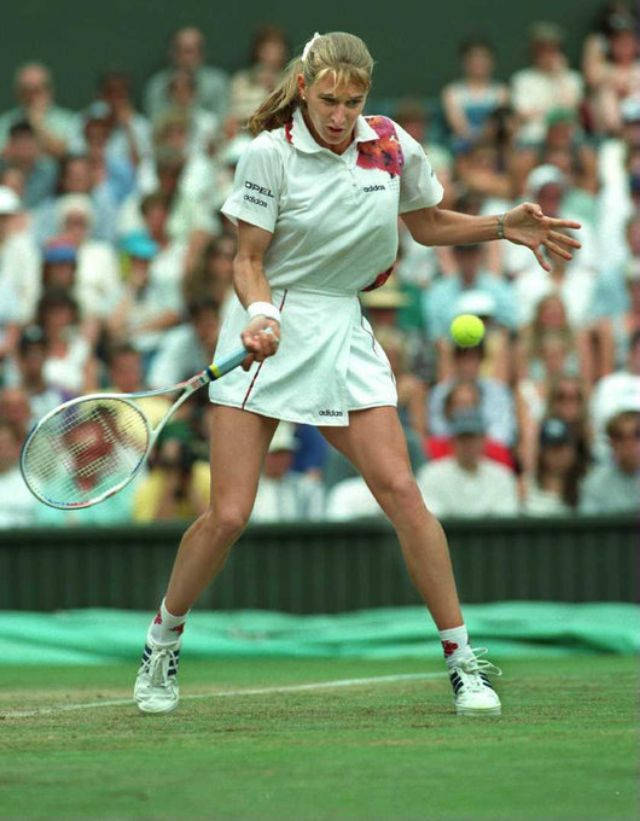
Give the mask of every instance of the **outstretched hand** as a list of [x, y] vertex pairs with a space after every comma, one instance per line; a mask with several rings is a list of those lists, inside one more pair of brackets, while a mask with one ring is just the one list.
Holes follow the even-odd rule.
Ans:
[[552, 268], [542, 253], [542, 246], [550, 252], [566, 260], [572, 259], [572, 250], [582, 247], [580, 242], [564, 233], [561, 229], [577, 229], [581, 227], [580, 223], [570, 220], [546, 217], [537, 203], [526, 202], [506, 212], [504, 223], [505, 238], [514, 243], [528, 247], [532, 250], [542, 268], [549, 272]]

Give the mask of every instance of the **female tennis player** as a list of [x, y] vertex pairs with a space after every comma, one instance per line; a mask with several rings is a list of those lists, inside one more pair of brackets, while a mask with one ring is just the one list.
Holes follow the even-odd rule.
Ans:
[[243, 366], [212, 385], [211, 503], [209, 509], [192, 524], [182, 539], [165, 597], [150, 627], [133, 694], [142, 712], [160, 713], [173, 709], [178, 701], [177, 671], [180, 640], [189, 609], [221, 568], [250, 516], [263, 459], [279, 420], [316, 424], [330, 443], [345, 454], [359, 470], [396, 530], [411, 577], [438, 627], [453, 688], [457, 714], [500, 714], [500, 702], [486, 675], [498, 670], [471, 649], [459, 604], [444, 531], [425, 506], [413, 476], [396, 410], [396, 391], [389, 363], [362, 313], [357, 293], [383, 283], [396, 257], [398, 213], [417, 242], [427, 245], [459, 245], [503, 238], [529, 247], [545, 269], [542, 247], [567, 259], [579, 244], [558, 230], [578, 223], [545, 217], [537, 204], [525, 203], [500, 216], [469, 216], [437, 208], [444, 193], [421, 146], [389, 118], [361, 116], [371, 82], [373, 61], [362, 39], [347, 33], [316, 34], [290, 66], [282, 83], [256, 112], [248, 124], [255, 137], [238, 164], [233, 191], [221, 210], [238, 225], [238, 249], [233, 268], [236, 295], [222, 327], [216, 355], [234, 350], [240, 337], [250, 352]]

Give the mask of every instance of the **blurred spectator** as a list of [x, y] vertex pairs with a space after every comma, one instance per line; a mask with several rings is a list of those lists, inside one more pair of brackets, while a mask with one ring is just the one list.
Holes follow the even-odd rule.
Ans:
[[229, 119], [227, 129], [232, 135], [239, 128], [243, 127], [248, 119], [277, 85], [288, 58], [289, 47], [284, 31], [276, 25], [264, 25], [255, 32], [250, 51], [249, 67], [236, 72], [231, 78], [229, 112]]
[[[562, 300], [569, 323], [574, 331], [578, 333], [587, 326], [596, 285], [596, 273], [591, 269], [586, 268], [553, 254], [548, 254], [547, 258], [552, 270], [548, 272], [541, 268], [534, 259], [531, 266], [520, 274], [513, 286], [514, 301], [517, 309], [517, 324], [521, 327], [532, 322], [536, 307], [542, 298], [553, 293], [558, 294]], [[574, 235], [569, 231], [564, 231], [568, 235]]]
[[594, 196], [598, 191], [597, 166], [597, 155], [593, 146], [588, 143], [580, 126], [576, 112], [567, 108], [554, 108], [546, 116], [546, 135], [538, 157], [538, 165], [550, 164], [559, 168], [571, 184], [563, 205], [577, 216], [582, 214], [582, 219], [595, 221], [595, 201]]
[[236, 242], [234, 237], [223, 235], [210, 241], [204, 250], [198, 263], [193, 270], [185, 276], [183, 287], [184, 300], [187, 304], [204, 299], [211, 299], [220, 306], [221, 315], [222, 319], [229, 300], [233, 293], [233, 261], [236, 249]]
[[438, 367], [440, 375], [448, 375], [452, 366], [450, 361], [453, 346], [450, 340], [450, 324], [457, 315], [464, 313], [472, 313], [480, 316], [487, 321], [487, 351], [491, 375], [501, 379], [506, 379], [507, 336], [510, 329], [514, 326], [515, 310], [510, 285], [490, 274], [482, 265], [482, 250], [480, 245], [454, 246], [454, 254], [457, 270], [455, 275], [443, 278], [434, 283], [428, 291], [424, 293], [422, 303], [427, 335], [436, 344], [439, 360]]
[[133, 506], [133, 517], [136, 522], [147, 522], [177, 519], [194, 519], [203, 513], [208, 505], [210, 490], [210, 471], [208, 462], [196, 459], [188, 442], [173, 436], [169, 432], [165, 432], [158, 445], [152, 468], [146, 477], [140, 481], [136, 489]]
[[461, 44], [459, 52], [462, 62], [463, 78], [445, 86], [442, 92], [442, 102], [447, 123], [453, 134], [453, 145], [455, 150], [466, 150], [471, 144], [489, 135], [486, 129], [490, 115], [497, 109], [508, 104], [509, 94], [507, 86], [493, 79], [495, 64], [495, 53], [493, 48], [488, 42], [480, 40], [469, 40]]
[[172, 71], [176, 69], [183, 69], [193, 73], [196, 80], [198, 105], [213, 112], [221, 122], [226, 112], [228, 99], [228, 78], [224, 71], [204, 64], [205, 41], [202, 33], [197, 27], [189, 26], [180, 29], [175, 32], [172, 39], [169, 54], [171, 66], [156, 73], [148, 82], [145, 89], [145, 108], [147, 115], [153, 120], [168, 106], [167, 92]]
[[155, 122], [162, 122], [163, 117], [173, 117], [185, 119], [188, 135], [187, 152], [189, 156], [200, 154], [205, 155], [211, 155], [220, 126], [219, 120], [213, 113], [198, 105], [196, 97], [196, 81], [193, 72], [183, 69], [177, 69], [171, 76], [168, 90], [169, 106]]
[[598, 201], [598, 230], [599, 250], [608, 267], [612, 269], [626, 261], [627, 253], [625, 238], [626, 226], [635, 212], [640, 210], [640, 99], [630, 98], [621, 104], [622, 130], [620, 136], [604, 140], [599, 150], [598, 159], [598, 172], [601, 189]]
[[[91, 239], [91, 230], [93, 222], [93, 209], [90, 198], [82, 194], [68, 194], [59, 198], [57, 208], [62, 244], [69, 244], [77, 250], [77, 258], [75, 276], [77, 297], [83, 321], [93, 320], [97, 323], [102, 322], [114, 308], [120, 286], [118, 263], [113, 247], [107, 242]], [[99, 331], [96, 325], [95, 334]]]
[[46, 289], [39, 301], [36, 313], [37, 324], [42, 328], [46, 342], [46, 358], [43, 371], [45, 381], [56, 388], [74, 394], [87, 392], [96, 387], [97, 371], [90, 342], [79, 331], [80, 316], [77, 302], [66, 290], [57, 288]]
[[57, 158], [63, 156], [72, 137], [76, 117], [72, 112], [55, 105], [53, 97], [53, 87], [50, 73], [47, 67], [39, 63], [26, 63], [15, 72], [14, 89], [19, 106], [0, 115], [0, 149], [6, 144], [10, 128], [16, 123], [26, 121], [32, 129], [39, 148], [43, 152]]
[[605, 33], [591, 35], [585, 42], [583, 56], [583, 72], [590, 91], [590, 99], [589, 112], [593, 129], [600, 133], [617, 133], [621, 127], [620, 102], [629, 97], [640, 96], [640, 66], [638, 40], [635, 21], [631, 15], [621, 10], [607, 16]]
[[627, 227], [627, 245], [630, 257], [617, 267], [605, 267], [598, 279], [592, 300], [590, 318], [599, 341], [601, 356], [600, 368], [596, 370], [597, 376], [603, 376], [616, 368], [623, 367], [627, 359], [629, 341], [634, 333], [640, 330], [640, 211], [629, 220]]
[[251, 516], [251, 522], [258, 523], [285, 521], [319, 520], [324, 517], [324, 491], [320, 479], [306, 474], [296, 473], [291, 470], [296, 446], [293, 424], [285, 422], [279, 422], [266, 455], [258, 486], [256, 499]]
[[20, 437], [20, 443], [24, 439], [30, 427], [31, 413], [28, 395], [25, 390], [19, 387], [5, 387], [0, 392], [0, 419], [7, 420], [14, 426]]
[[[444, 402], [444, 416], [450, 432], [452, 429], [452, 420], [455, 415], [463, 411], [482, 413], [482, 396], [479, 382], [472, 380], [461, 380], [451, 385]], [[430, 461], [451, 456], [453, 452], [453, 437], [450, 433], [445, 436], [429, 435], [424, 440], [424, 449]], [[492, 439], [489, 435], [485, 435], [483, 455], [511, 469], [515, 468], [514, 458], [510, 450], [502, 442]]]
[[[139, 183], [139, 191], [151, 192], [146, 195], [162, 194], [168, 212], [162, 230], [166, 237], [165, 243], [151, 232], [154, 239], [162, 245], [169, 241], [187, 244], [184, 270], [190, 270], [196, 265], [200, 254], [212, 236], [220, 233], [220, 223], [214, 207], [216, 178], [213, 165], [208, 158], [202, 155], [187, 157], [188, 129], [188, 120], [182, 115], [171, 114], [164, 118], [154, 132], [156, 140], [156, 164], [139, 173], [147, 178]], [[118, 227], [121, 235], [140, 229], [144, 203], [147, 197], [143, 197], [136, 191], [122, 204]]]
[[498, 325], [504, 328], [511, 328], [514, 323], [514, 304], [509, 286], [486, 271], [482, 266], [482, 247], [478, 244], [455, 246], [453, 250], [457, 270], [454, 276], [442, 278], [433, 284], [423, 297], [423, 308], [428, 335], [431, 340], [440, 341], [448, 338], [451, 321], [460, 313], [459, 306], [460, 297], [469, 292], [482, 295], [486, 304], [483, 312], [488, 316], [492, 316]]
[[455, 347], [453, 351], [452, 370], [451, 378], [440, 381], [431, 389], [429, 400], [429, 423], [430, 433], [434, 436], [451, 436], [453, 431], [445, 412], [445, 400], [453, 385], [461, 381], [472, 382], [478, 386], [481, 400], [481, 413], [485, 428], [484, 433], [492, 439], [509, 448], [514, 446], [517, 434], [514, 401], [511, 391], [505, 384], [493, 379], [479, 376], [485, 352], [484, 344], [468, 348]]
[[162, 280], [173, 281], [179, 288], [185, 272], [187, 249], [186, 243], [180, 240], [171, 238], [168, 231], [169, 207], [166, 196], [159, 192], [145, 196], [140, 205], [143, 221], [139, 228], [126, 233], [133, 236], [138, 232], [146, 232], [159, 248], [152, 261], [152, 276]]
[[130, 163], [133, 167], [137, 166], [140, 160], [152, 153], [150, 121], [135, 109], [132, 91], [131, 76], [125, 71], [107, 71], [101, 76], [98, 91], [98, 98], [106, 108], [106, 115], [109, 127], [105, 153], [107, 162]]
[[586, 475], [580, 491], [580, 512], [590, 514], [629, 513], [638, 515], [640, 492], [640, 411], [625, 411], [614, 415], [606, 423], [606, 430], [611, 446], [613, 461], [594, 466]]
[[[107, 355], [109, 382], [106, 392], [124, 393], [128, 394], [144, 391], [146, 386], [143, 380], [142, 358], [138, 350], [130, 343], [124, 342], [112, 346], [109, 350]], [[159, 423], [171, 406], [171, 402], [167, 396], [151, 396], [136, 399], [136, 404], [141, 407], [153, 428]]]
[[552, 293], [539, 300], [536, 306], [533, 321], [522, 329], [517, 343], [518, 369], [518, 390], [524, 400], [533, 419], [538, 421], [543, 417], [550, 382], [565, 375], [582, 376], [588, 385], [591, 368], [582, 360], [587, 356], [585, 344], [580, 351], [576, 345], [576, 338], [568, 322], [565, 308], [561, 298], [557, 293]]
[[20, 449], [22, 442], [22, 435], [15, 425], [4, 417], [0, 417], [0, 528], [26, 527], [34, 524], [35, 512], [38, 502], [28, 489], [23, 479], [19, 466]]
[[429, 463], [419, 470], [417, 476], [418, 484], [428, 507], [437, 517], [450, 517], [501, 516], [515, 515], [517, 511], [516, 480], [509, 469], [483, 456], [486, 427], [481, 414], [477, 411], [459, 411], [454, 414], [451, 423], [454, 440], [454, 455]]
[[15, 349], [19, 333], [19, 326], [30, 321], [33, 316], [40, 287], [40, 268], [37, 250], [18, 221], [22, 212], [22, 207], [16, 193], [6, 186], [0, 186], [0, 362]]
[[[398, 412], [402, 426], [406, 434], [409, 430], [420, 439], [426, 434], [426, 421], [425, 416], [427, 396], [426, 384], [410, 371], [408, 343], [406, 336], [398, 329], [387, 326], [383, 326], [377, 330], [376, 337], [388, 359], [394, 376], [398, 398]], [[373, 295], [376, 291], [368, 292]]]
[[577, 377], [568, 375], [562, 375], [550, 382], [547, 396], [546, 415], [560, 420], [567, 425], [571, 439], [575, 445], [579, 461], [584, 467], [589, 463], [591, 456], [592, 433], [588, 405], [588, 394], [584, 381]]
[[71, 155], [64, 157], [60, 164], [56, 191], [50, 196], [39, 204], [33, 213], [33, 223], [31, 229], [34, 238], [38, 245], [43, 245], [59, 231], [59, 209], [60, 201], [64, 195], [71, 194], [85, 195], [91, 198], [92, 212], [91, 238], [110, 242], [114, 239], [117, 211], [117, 203], [112, 193], [104, 181], [94, 184], [88, 157], [84, 155]]
[[[114, 125], [109, 106], [102, 101], [95, 101], [85, 113], [83, 127], [84, 147], [89, 167], [90, 178], [92, 187], [107, 192], [113, 205], [118, 206], [135, 190], [137, 180], [138, 150], [132, 145], [128, 156], [123, 149], [112, 149], [112, 138], [114, 134]], [[141, 156], [150, 157], [149, 151]]]
[[2, 153], [2, 162], [4, 167], [10, 167], [20, 169], [23, 177], [22, 192], [21, 196], [26, 208], [34, 208], [51, 195], [55, 187], [57, 175], [57, 169], [56, 162], [42, 151], [38, 143], [34, 129], [28, 121], [17, 121], [10, 126]]
[[23, 329], [17, 349], [12, 377], [8, 382], [9, 386], [18, 388], [27, 395], [30, 409], [30, 419], [28, 425], [30, 427], [49, 411], [56, 407], [68, 398], [63, 392], [48, 384], [45, 379], [43, 370], [46, 358], [46, 344], [42, 330], [38, 326], [32, 325]]
[[124, 238], [121, 245], [128, 262], [125, 281], [120, 291], [120, 297], [106, 322], [110, 334], [117, 340], [127, 340], [144, 356], [145, 366], [151, 361], [161, 343], [163, 332], [181, 322], [182, 302], [178, 283], [175, 279], [161, 276], [152, 267], [152, 262], [159, 249], [156, 243], [144, 233], [133, 233]]
[[577, 111], [583, 96], [583, 81], [579, 72], [569, 69], [567, 58], [562, 49], [564, 37], [559, 26], [551, 22], [538, 22], [531, 26], [529, 34], [529, 44], [531, 52], [531, 63], [529, 67], [516, 72], [512, 78], [512, 103], [521, 120], [518, 138], [521, 143], [538, 145], [542, 143], [545, 135], [545, 118], [553, 108], [562, 107]]
[[599, 461], [607, 457], [608, 450], [605, 432], [607, 420], [616, 414], [625, 411], [640, 411], [640, 330], [636, 330], [631, 336], [629, 343], [628, 357], [624, 368], [602, 378], [596, 384], [590, 402], [591, 417], [594, 433], [594, 455]]
[[159, 349], [152, 362], [147, 381], [152, 389], [174, 384], [193, 375], [211, 363], [219, 332], [219, 310], [215, 302], [206, 299], [189, 305], [189, 322], [180, 325], [164, 333]]
[[537, 516], [566, 515], [575, 510], [578, 498], [578, 482], [584, 470], [584, 465], [581, 461], [569, 427], [562, 419], [550, 417], [544, 420], [540, 429], [536, 469], [535, 474], [526, 478], [522, 508], [524, 514]]
[[[559, 217], [576, 220], [582, 224], [579, 234], [581, 246], [573, 255], [570, 266], [595, 271], [599, 270], [601, 260], [595, 229], [579, 215], [571, 210], [573, 188], [570, 181], [556, 165], [546, 164], [535, 167], [528, 175], [525, 188], [525, 198], [538, 203], [545, 214], [551, 217]], [[499, 250], [499, 269], [510, 278], [515, 278], [532, 268], [532, 253], [527, 247], [503, 242], [491, 244]]]

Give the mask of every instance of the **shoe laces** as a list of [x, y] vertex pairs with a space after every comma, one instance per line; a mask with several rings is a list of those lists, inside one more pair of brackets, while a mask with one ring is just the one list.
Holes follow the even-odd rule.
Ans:
[[479, 657], [484, 655], [488, 652], [488, 648], [484, 647], [478, 648], [468, 648], [470, 653], [451, 666], [460, 670], [468, 677], [464, 682], [472, 691], [479, 691], [487, 685], [481, 676], [493, 675], [497, 677], [502, 675], [502, 670], [498, 667], [487, 660]]
[[170, 683], [169, 674], [170, 665], [173, 663], [175, 668], [177, 668], [177, 658], [173, 650], [166, 648], [153, 649], [154, 650], [149, 660], [142, 665], [146, 672], [149, 676], [151, 685], [155, 687], [162, 687], [166, 686]]

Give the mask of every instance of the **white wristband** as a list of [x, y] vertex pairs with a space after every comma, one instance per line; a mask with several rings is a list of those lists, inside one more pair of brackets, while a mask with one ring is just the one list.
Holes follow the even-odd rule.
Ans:
[[253, 302], [248, 306], [247, 310], [250, 320], [258, 316], [262, 316], [276, 321], [280, 324], [281, 318], [280, 310], [274, 305], [268, 302]]

